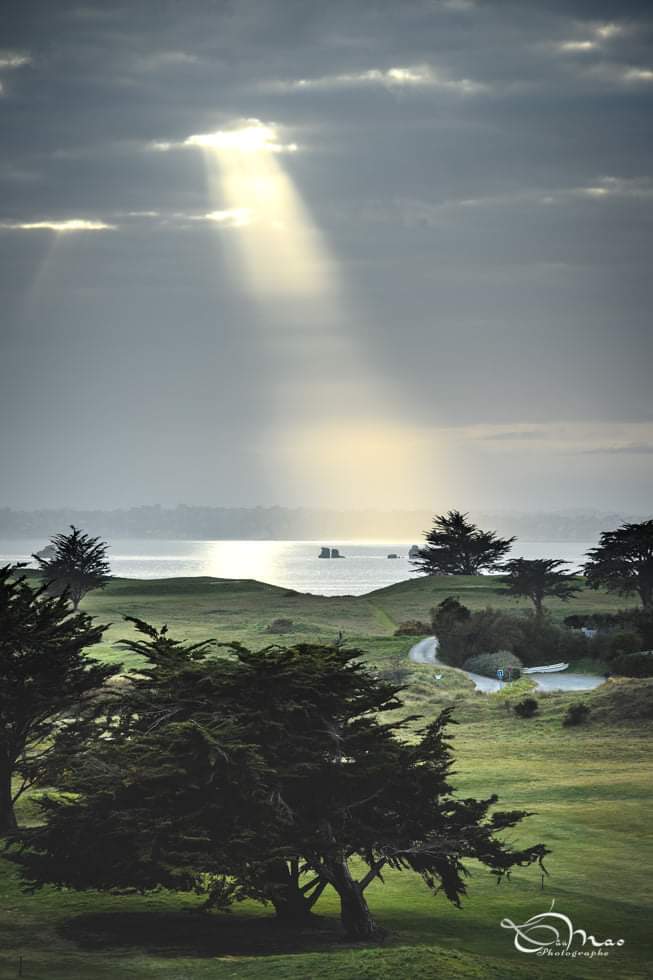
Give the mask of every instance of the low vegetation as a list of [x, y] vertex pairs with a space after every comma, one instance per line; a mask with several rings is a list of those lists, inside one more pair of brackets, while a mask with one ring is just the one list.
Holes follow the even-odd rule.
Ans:
[[583, 702], [576, 702], [568, 706], [568, 707], [563, 719], [563, 725], [573, 727], [584, 723], [588, 718], [590, 714], [590, 709], [588, 705]]
[[489, 677], [497, 678], [497, 670], [503, 670], [507, 679], [518, 680], [521, 674], [522, 661], [510, 651], [500, 650], [495, 653], [481, 654], [470, 658], [463, 663], [463, 669]]
[[532, 718], [539, 710], [539, 703], [537, 699], [530, 697], [528, 697], [513, 704], [513, 709], [516, 715], [521, 718]]
[[[271, 914], [278, 891], [255, 895], [254, 882], [218, 875], [186, 891], [160, 889], [141, 896], [134, 881], [125, 894], [93, 889], [92, 875], [107, 854], [96, 842], [112, 840], [90, 822], [83, 894], [74, 890], [65, 874], [46, 874], [45, 865], [63, 852], [45, 845], [43, 815], [82, 800], [101, 802], [100, 767], [59, 769], [54, 758], [47, 778], [60, 789], [84, 789], [77, 800], [50, 792], [51, 805], [40, 801], [41, 789], [29, 786], [16, 803], [18, 821], [25, 830], [24, 869], [42, 887], [33, 895], [23, 890], [14, 862], [0, 860], [4, 937], [0, 952], [0, 976], [16, 976], [21, 955], [25, 977], [92, 976], [102, 980], [156, 976], [162, 980], [242, 977], [265, 980], [281, 977], [347, 980], [353, 975], [383, 980], [397, 976], [462, 978], [604, 977], [605, 962], [575, 960], [572, 975], [567, 962], [543, 962], [516, 953], [500, 922], [507, 916], [517, 923], [549, 908], [551, 900], [579, 926], [599, 936], [625, 937], [626, 943], [609, 964], [612, 974], [630, 980], [646, 976], [650, 910], [647, 901], [650, 842], [645, 833], [650, 805], [648, 736], [653, 732], [653, 679], [614, 677], [623, 657], [650, 658], [652, 618], [646, 610], [621, 610], [618, 592], [586, 589], [581, 578], [569, 611], [562, 598], [547, 598], [545, 615], [528, 614], [529, 598], [511, 598], [493, 576], [425, 576], [360, 597], [313, 597], [254, 582], [199, 579], [140, 582], [114, 579], [83, 597], [84, 613], [113, 624], [88, 652], [103, 666], [146, 674], [149, 653], [139, 645], [138, 624], [124, 624], [124, 615], [163, 624], [186, 646], [217, 640], [205, 650], [215, 664], [234, 663], [233, 640], [255, 652], [277, 645], [270, 628], [280, 619], [301, 634], [303, 648], [318, 645], [338, 651], [343, 632], [346, 646], [359, 650], [373, 687], [403, 689], [398, 704], [388, 704], [385, 719], [408, 754], [426, 750], [420, 731], [437, 732], [438, 718], [450, 718], [457, 796], [471, 802], [496, 789], [506, 810], [535, 814], [497, 839], [522, 853], [539, 840], [552, 849], [542, 879], [533, 867], [515, 868], [500, 888], [484, 866], [468, 856], [471, 883], [460, 913], [388, 860], [369, 878], [380, 856], [362, 846], [347, 858], [351, 882], [364, 882], [375, 930], [387, 934], [382, 950], [344, 941], [339, 927], [343, 898], [334, 882], [314, 882], [306, 893], [314, 918], [300, 930], [277, 923]], [[614, 675], [592, 693], [532, 695], [532, 683], [523, 677], [492, 696], [479, 694], [458, 667], [497, 651], [528, 664], [564, 659]], [[140, 782], [126, 779], [133, 772], [154, 792], [159, 766], [173, 758], [220, 773], [230, 751], [211, 764], [211, 753], [181, 752], [196, 730], [171, 731], [167, 721], [127, 766], [115, 765], [107, 799], [128, 799]], [[407, 658], [414, 637], [435, 631], [449, 651], [451, 667], [413, 664]], [[268, 751], [255, 726], [265, 720], [266, 701], [260, 699], [244, 719], [247, 747]], [[537, 706], [527, 723], [519, 717], [517, 706], [531, 700]], [[143, 851], [122, 864], [133, 875], [142, 867]], [[193, 790], [179, 769], [180, 802]], [[59, 825], [61, 847], [66, 845], [67, 814]], [[246, 754], [238, 759], [244, 775], [254, 761]], [[182, 754], [171, 757], [169, 735]], [[238, 841], [232, 840], [232, 859], [238, 857]], [[403, 770], [396, 760], [383, 770]], [[220, 911], [235, 899], [233, 912]], [[169, 690], [182, 694], [177, 680]], [[76, 788], [74, 779], [92, 781]], [[177, 849], [175, 861], [189, 856]]]
[[643, 651], [619, 655], [610, 661], [611, 668], [614, 673], [629, 677], [653, 677], [653, 651]]

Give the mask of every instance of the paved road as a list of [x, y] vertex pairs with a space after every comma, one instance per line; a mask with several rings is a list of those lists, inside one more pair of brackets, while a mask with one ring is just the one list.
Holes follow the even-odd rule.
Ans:
[[412, 647], [409, 652], [409, 656], [412, 661], [416, 663], [425, 664], [429, 663], [433, 664], [437, 663], [437, 656], [438, 642], [437, 638], [433, 636], [421, 640]]
[[581, 691], [594, 689], [605, 682], [605, 678], [601, 676], [576, 673], [565, 672], [536, 675], [528, 675], [535, 680], [540, 691]]
[[[594, 675], [564, 672], [555, 673], [528, 675], [536, 683], [538, 691], [557, 691], [590, 690], [604, 683], [604, 678]], [[438, 659], [437, 652], [439, 644], [436, 637], [428, 637], [421, 640], [412, 647], [409, 652], [410, 659], [415, 663], [448, 666]], [[488, 693], [498, 691], [504, 685], [498, 680], [467, 671], [463, 671], [474, 683], [476, 689]]]

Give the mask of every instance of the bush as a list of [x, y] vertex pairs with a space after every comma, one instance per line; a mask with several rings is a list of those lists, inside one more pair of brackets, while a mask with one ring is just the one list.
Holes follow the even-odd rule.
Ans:
[[530, 613], [521, 617], [518, 637], [511, 647], [525, 665], [532, 666], [558, 662], [578, 660], [588, 655], [590, 641], [583, 634], [559, 626], [547, 619], [539, 619]]
[[470, 619], [471, 615], [469, 608], [465, 606], [454, 597], [447, 597], [436, 607], [430, 610], [431, 621], [433, 630], [439, 636], [447, 633], [458, 624], [466, 621]]
[[635, 629], [622, 628], [609, 632], [605, 638], [607, 646], [606, 659], [612, 661], [619, 657], [625, 656], [642, 651], [643, 647], [642, 638], [639, 632]]
[[534, 698], [528, 697], [514, 704], [514, 711], [519, 717], [528, 718], [533, 716], [539, 711], [539, 702]]
[[628, 677], [653, 677], [653, 651], [644, 651], [627, 654], [617, 657], [612, 661], [611, 666], [614, 673]]
[[394, 634], [396, 636], [428, 636], [431, 632], [431, 628], [430, 624], [417, 620], [410, 620], [400, 623]]
[[566, 626], [574, 629], [589, 628], [598, 630], [611, 628], [619, 624], [620, 620], [618, 614], [608, 613], [592, 613], [590, 614], [575, 614], [565, 617], [563, 621]]
[[283, 634], [291, 632], [294, 627], [294, 623], [292, 620], [284, 618], [277, 618], [268, 625], [266, 632], [274, 634]]
[[653, 612], [649, 610], [640, 608], [630, 608], [614, 613], [597, 613], [586, 615], [574, 615], [566, 617], [564, 621], [565, 625], [574, 628], [588, 627], [596, 629], [604, 633], [620, 629], [637, 632], [641, 638], [640, 649], [648, 649], [653, 647]]
[[490, 608], [473, 613], [466, 620], [458, 621], [447, 630], [434, 630], [440, 642], [439, 657], [444, 663], [459, 667], [470, 658], [483, 654], [491, 654], [501, 650], [512, 651], [520, 636], [520, 620], [516, 617]]
[[585, 722], [590, 714], [590, 708], [585, 704], [577, 701], [569, 706], [563, 720], [563, 726], [576, 726]]
[[520, 667], [522, 666], [521, 660], [514, 654], [511, 651], [501, 650], [495, 653], [478, 655], [470, 658], [463, 663], [463, 669], [471, 671], [480, 674], [484, 676], [496, 678], [497, 674], [497, 669], [512, 667], [511, 676], [511, 680], [517, 680], [521, 675]]
[[[455, 599], [448, 608], [443, 602], [433, 612], [433, 629], [440, 642], [439, 655], [443, 662], [456, 667], [468, 664], [471, 658], [503, 651], [514, 655], [516, 662], [528, 666], [551, 664], [561, 661], [572, 662], [590, 657], [596, 660], [608, 660], [648, 648], [643, 639], [648, 615], [637, 611], [613, 617], [611, 629], [603, 631], [590, 639], [578, 630], [557, 625], [547, 617], [538, 618], [532, 614], [512, 615], [490, 608], [470, 614]], [[462, 619], [458, 607], [469, 614]], [[581, 618], [568, 617], [568, 621], [580, 622]], [[476, 667], [466, 666], [480, 673], [486, 673]]]

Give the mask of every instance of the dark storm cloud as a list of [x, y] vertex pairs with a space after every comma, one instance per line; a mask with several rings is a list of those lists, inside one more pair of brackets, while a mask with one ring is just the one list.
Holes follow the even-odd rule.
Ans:
[[[650, 419], [650, 236], [653, 211], [650, 116], [653, 99], [652, 15], [648, 3], [567, 0], [534, 2], [431, 0], [307, 3], [303, 0], [232, 0], [228, 2], [21, 3], [3, 8], [0, 72], [4, 159], [0, 166], [0, 239], [4, 320], [2, 395], [24, 410], [2, 445], [16, 463], [0, 489], [7, 502], [45, 503], [50, 491], [62, 502], [111, 504], [156, 500], [266, 500], [277, 491], [260, 476], [267, 432], [260, 424], [274, 401], [276, 426], [285, 423], [278, 393], [311, 356], [289, 310], [274, 314], [276, 336], [226, 264], [234, 230], [209, 224], [203, 217], [217, 206], [207, 195], [202, 155], [189, 149], [153, 150], [248, 117], [273, 121], [301, 151], [282, 160], [332, 249], [351, 299], [349, 317], [313, 337], [313, 371], [336, 384], [349, 368], [329, 354], [329, 337], [347, 333], [381, 388], [399, 388], [397, 417], [418, 427], [563, 421], [639, 423]], [[72, 220], [111, 227], [63, 234], [28, 226]], [[47, 460], [50, 487], [34, 486], [34, 459]], [[168, 452], [180, 462], [172, 474], [164, 461]]]

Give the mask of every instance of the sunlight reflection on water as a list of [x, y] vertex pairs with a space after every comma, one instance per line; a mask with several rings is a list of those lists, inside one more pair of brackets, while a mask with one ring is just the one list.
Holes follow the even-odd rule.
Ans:
[[[254, 579], [290, 589], [324, 595], [359, 595], [414, 577], [407, 553], [412, 542], [349, 541], [336, 539], [316, 541], [151, 540], [134, 538], [110, 542], [109, 559], [115, 576], [146, 579], [202, 576], [238, 579]], [[583, 555], [593, 542], [517, 542], [513, 552], [514, 557], [556, 557], [568, 561], [574, 569], [581, 563]], [[29, 560], [30, 554], [44, 546], [44, 540], [0, 541], [0, 563]], [[345, 558], [341, 560], [322, 560], [317, 557], [323, 545], [337, 548]], [[392, 552], [400, 555], [396, 560], [386, 557]]]

